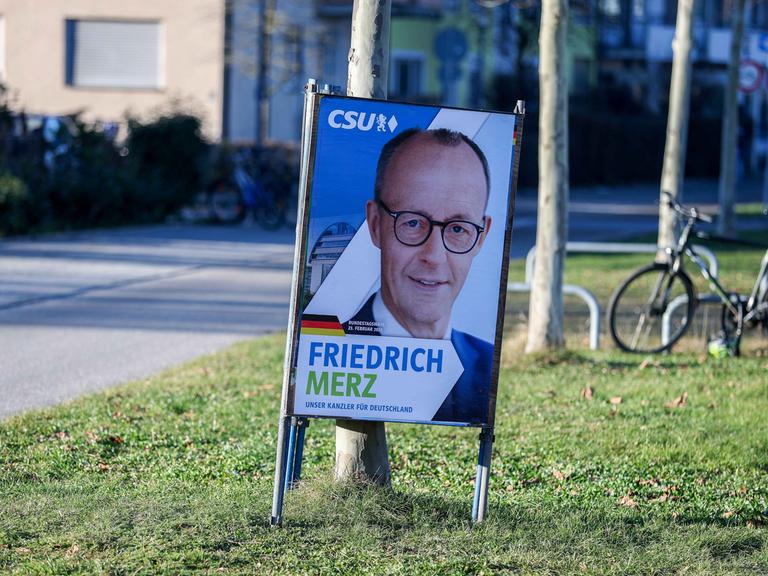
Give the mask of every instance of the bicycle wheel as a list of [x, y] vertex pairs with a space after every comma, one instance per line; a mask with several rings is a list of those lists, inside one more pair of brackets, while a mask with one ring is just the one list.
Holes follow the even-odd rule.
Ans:
[[271, 231], [279, 229], [285, 221], [285, 214], [281, 208], [270, 201], [269, 203], [265, 203], [256, 209], [256, 219], [261, 226], [266, 230]]
[[762, 279], [760, 286], [758, 290], [758, 294], [755, 305], [755, 311], [756, 321], [762, 324], [762, 331], [764, 337], [768, 338], [768, 275], [765, 275]]
[[689, 277], [681, 270], [676, 273], [672, 272], [667, 264], [655, 263], [639, 269], [627, 278], [620, 286], [611, 298], [608, 313], [611, 336], [618, 347], [624, 351], [642, 353], [657, 353], [668, 349], [683, 336], [689, 326], [694, 313], [696, 302], [693, 286]]
[[220, 223], [227, 224], [238, 222], [244, 215], [244, 207], [239, 193], [236, 189], [229, 187], [220, 187], [212, 192], [210, 196], [212, 212], [215, 220]]

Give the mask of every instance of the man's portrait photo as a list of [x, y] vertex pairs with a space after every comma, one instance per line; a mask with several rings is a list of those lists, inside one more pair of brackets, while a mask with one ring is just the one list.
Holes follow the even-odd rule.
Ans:
[[484, 417], [491, 374], [493, 348], [491, 343], [453, 328], [451, 321], [453, 305], [464, 284], [476, 253], [481, 250], [493, 219], [485, 213], [490, 185], [487, 161], [482, 151], [464, 133], [443, 129], [423, 131], [409, 128], [385, 144], [378, 161], [373, 198], [366, 203], [366, 219], [373, 244], [380, 250], [381, 268], [381, 286], [344, 325], [346, 333], [374, 334], [451, 340], [464, 367], [464, 372], [435, 416], [434, 420], [463, 421]]
[[[425, 342], [440, 341], [453, 350], [461, 365], [428, 412], [435, 423], [486, 425], [492, 421], [495, 398], [494, 343], [498, 341], [502, 315], [500, 293], [511, 228], [516, 118], [511, 115], [356, 100], [355, 117], [336, 100], [330, 100], [327, 109], [321, 109], [310, 212], [303, 296], [303, 318], [336, 322], [344, 343], [402, 342], [403, 347], [425, 346]], [[357, 117], [357, 127], [347, 127], [338, 119]], [[419, 376], [414, 375], [412, 393], [417, 394]]]

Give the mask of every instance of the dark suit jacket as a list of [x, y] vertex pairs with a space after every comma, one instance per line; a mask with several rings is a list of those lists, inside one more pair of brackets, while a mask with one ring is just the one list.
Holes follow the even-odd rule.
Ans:
[[[432, 419], [436, 421], [475, 423], [487, 422], [493, 358], [493, 347], [490, 343], [458, 330], [452, 330], [451, 341], [464, 369], [464, 371]], [[381, 335], [379, 330], [364, 323], [374, 322], [373, 310], [374, 293], [350, 320], [343, 324], [345, 332], [351, 334]], [[355, 325], [356, 321], [364, 324]]]

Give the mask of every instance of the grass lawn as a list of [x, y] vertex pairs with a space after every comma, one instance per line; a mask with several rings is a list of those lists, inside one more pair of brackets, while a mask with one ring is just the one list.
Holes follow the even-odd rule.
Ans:
[[[457, 574], [507, 573], [670, 574], [768, 573], [768, 418], [767, 359], [756, 356], [720, 362], [686, 354], [651, 360], [612, 353], [570, 353], [506, 361], [501, 378], [488, 522], [478, 528], [469, 527], [477, 430], [389, 425], [394, 491], [329, 483], [334, 451], [333, 423], [315, 420], [308, 431], [304, 485], [287, 497], [284, 529], [268, 528], [283, 339], [278, 335], [247, 343], [154, 378], [46, 411], [27, 414], [0, 425], [0, 571], [12, 574], [346, 573]], [[592, 400], [581, 396], [586, 387], [592, 388]], [[686, 392], [683, 406], [674, 404]]]
[[[501, 375], [488, 521], [470, 528], [478, 430], [388, 424], [393, 490], [330, 482], [334, 451], [334, 423], [315, 419], [308, 430], [302, 486], [287, 495], [284, 529], [268, 527], [284, 339], [273, 334], [154, 377], [52, 409], [29, 413], [0, 423], [0, 574], [467, 574], [768, 574], [768, 360], [764, 346], [739, 359], [711, 360], [697, 352], [645, 358], [608, 351], [577, 351], [523, 358], [512, 345], [506, 347]], [[569, 274], [597, 289], [610, 273], [619, 278], [648, 257], [625, 258], [622, 273], [590, 256], [569, 259]], [[721, 256], [724, 279], [751, 265], [753, 255]]]

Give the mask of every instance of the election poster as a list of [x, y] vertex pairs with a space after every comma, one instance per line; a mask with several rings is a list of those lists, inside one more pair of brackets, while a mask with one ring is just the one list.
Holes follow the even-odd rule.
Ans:
[[493, 426], [519, 146], [523, 115], [496, 113], [323, 95], [316, 110], [311, 165], [304, 207], [304, 237], [298, 306], [287, 405], [287, 415], [474, 426]]

